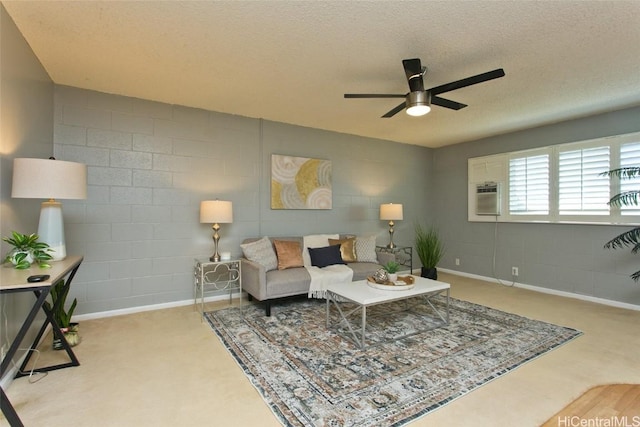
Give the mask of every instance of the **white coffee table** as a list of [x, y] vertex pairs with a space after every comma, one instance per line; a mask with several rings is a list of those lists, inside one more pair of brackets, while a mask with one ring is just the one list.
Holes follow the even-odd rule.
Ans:
[[[326, 298], [326, 322], [327, 328], [335, 327], [339, 332], [343, 332], [347, 337], [352, 339], [360, 348], [365, 348], [365, 344], [367, 320], [367, 308], [376, 305], [415, 298], [430, 306], [437, 321], [431, 329], [449, 324], [449, 312], [450, 284], [420, 277], [414, 275], [415, 285], [412, 289], [404, 290], [382, 290], [370, 287], [365, 279], [347, 284], [332, 284], [327, 287]], [[446, 292], [446, 304], [444, 314], [433, 305], [431, 299], [435, 296]], [[339, 314], [339, 320], [331, 325], [331, 310], [333, 306]], [[353, 325], [349, 318], [360, 312], [360, 325]], [[347, 311], [343, 310], [345, 302], [355, 303], [356, 307]], [[400, 339], [419, 332], [413, 332], [393, 339]]]

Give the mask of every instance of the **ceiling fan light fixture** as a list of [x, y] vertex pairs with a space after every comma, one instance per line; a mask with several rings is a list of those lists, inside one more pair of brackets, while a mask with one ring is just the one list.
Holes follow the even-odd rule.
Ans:
[[425, 115], [430, 112], [431, 108], [429, 104], [430, 104], [430, 94], [426, 91], [415, 91], [408, 94], [406, 98], [406, 106], [407, 104], [406, 112], [408, 115], [415, 116], [421, 116]]

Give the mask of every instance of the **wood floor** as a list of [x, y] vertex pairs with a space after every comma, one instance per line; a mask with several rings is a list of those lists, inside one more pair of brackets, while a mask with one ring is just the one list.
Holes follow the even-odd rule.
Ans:
[[[640, 425], [640, 385], [634, 384], [612, 384], [593, 387], [577, 399], [549, 419], [542, 427], [555, 427], [571, 425], [582, 425], [579, 420], [586, 420], [586, 425], [618, 425], [627, 426]], [[608, 424], [603, 420], [601, 424], [597, 424], [596, 419], [612, 419], [612, 423]], [[589, 420], [595, 420], [589, 424]]]

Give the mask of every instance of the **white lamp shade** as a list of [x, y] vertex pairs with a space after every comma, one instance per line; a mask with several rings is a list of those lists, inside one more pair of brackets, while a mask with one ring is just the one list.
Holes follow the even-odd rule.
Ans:
[[388, 204], [380, 204], [380, 220], [391, 220], [389, 221], [398, 220], [403, 220], [403, 204], [396, 204], [390, 203]]
[[26, 158], [15, 158], [13, 164], [12, 198], [23, 198], [48, 199], [42, 203], [38, 231], [39, 241], [47, 243], [52, 250], [51, 254], [54, 261], [61, 260], [66, 257], [66, 248], [62, 210], [61, 204], [53, 199], [85, 199], [87, 194], [87, 170], [86, 165], [80, 163], [48, 159]]
[[63, 199], [85, 199], [87, 194], [87, 170], [86, 165], [80, 163], [49, 159], [23, 158], [16, 158], [13, 162], [12, 198]]
[[213, 201], [202, 201], [200, 207], [200, 223], [233, 223], [233, 210], [231, 201], [225, 201], [215, 200]]

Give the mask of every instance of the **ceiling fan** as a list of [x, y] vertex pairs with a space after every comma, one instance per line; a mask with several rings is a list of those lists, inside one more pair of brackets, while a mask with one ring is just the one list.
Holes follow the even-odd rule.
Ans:
[[406, 108], [409, 115], [416, 116], [421, 116], [429, 112], [431, 104], [455, 110], [460, 110], [468, 105], [446, 99], [438, 96], [440, 94], [501, 77], [505, 76], [505, 71], [501, 68], [445, 84], [425, 90], [423, 78], [427, 71], [427, 68], [422, 66], [419, 58], [405, 59], [402, 61], [410, 91], [405, 94], [344, 94], [344, 98], [405, 98], [405, 101], [382, 116], [382, 118], [389, 118]]

